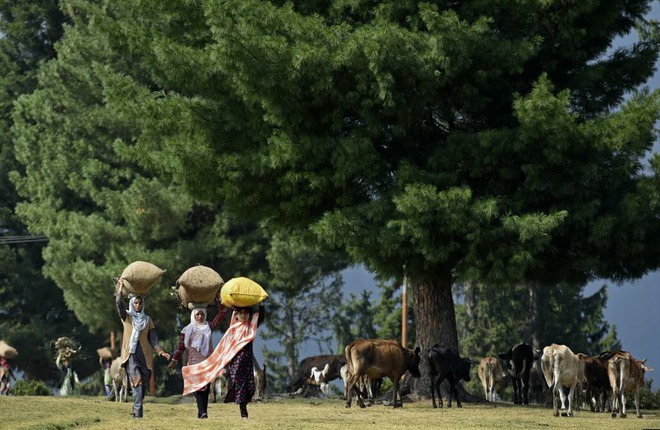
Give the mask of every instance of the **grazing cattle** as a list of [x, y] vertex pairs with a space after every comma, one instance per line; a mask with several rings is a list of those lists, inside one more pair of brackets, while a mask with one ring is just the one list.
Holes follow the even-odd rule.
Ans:
[[420, 377], [419, 365], [420, 359], [420, 348], [418, 347], [413, 350], [403, 347], [397, 341], [380, 339], [360, 339], [353, 342], [345, 348], [346, 363], [348, 367], [347, 408], [351, 407], [353, 393], [357, 394], [357, 404], [362, 408], [366, 407], [357, 388], [359, 379], [366, 376], [372, 379], [387, 377], [393, 382], [393, 408], [403, 406], [400, 391], [400, 379], [407, 371], [411, 373], [413, 377]]
[[219, 397], [226, 396], [229, 388], [229, 382], [225, 376], [221, 374], [210, 384], [210, 388], [211, 392], [210, 391], [211, 402], [216, 403]]
[[603, 357], [590, 357], [579, 352], [578, 357], [584, 364], [584, 377], [586, 384], [586, 397], [592, 412], [604, 412], [607, 406], [607, 400], [608, 394], [611, 389], [607, 367], [607, 360], [603, 360]]
[[[315, 366], [311, 370], [311, 374], [308, 383], [311, 385], [319, 385], [320, 389], [323, 394], [328, 395], [329, 393], [329, 384], [326, 379], [326, 375], [329, 371], [330, 364], [326, 364], [326, 365], [322, 370], [318, 370]], [[340, 376], [341, 374], [341, 368], [340, 370]]]
[[265, 392], [267, 384], [266, 371], [266, 367], [265, 363], [262, 370], [255, 361], [254, 366], [254, 375], [256, 392], [255, 393], [255, 398], [261, 400], [265, 399]]
[[127, 375], [124, 367], [121, 366], [121, 362], [120, 358], [115, 358], [111, 364], [110, 370], [110, 374], [112, 381], [112, 392], [110, 398], [114, 397], [117, 402], [127, 402], [128, 385]]
[[548, 387], [542, 372], [540, 360], [541, 356], [541, 352], [540, 351], [537, 358], [535, 353], [533, 364], [530, 370], [530, 378], [529, 382], [530, 390], [530, 396], [533, 396], [537, 404], [544, 404], [548, 403], [547, 394], [549, 392]]
[[[544, 348], [541, 360], [541, 365], [544, 376], [553, 396], [553, 408], [554, 416], [559, 416], [558, 403], [558, 395], [561, 401], [562, 416], [573, 416], [572, 407], [578, 385], [584, 378], [584, 362], [577, 357], [567, 346], [562, 345], [553, 344]], [[566, 409], [566, 396], [563, 387], [569, 387], [568, 402], [568, 409]]]
[[307, 357], [301, 361], [297, 372], [291, 380], [287, 387], [287, 392], [294, 394], [298, 394], [301, 393], [304, 386], [309, 384], [309, 380], [311, 373], [311, 369], [315, 367], [318, 369], [324, 369], [327, 363], [329, 366], [329, 370], [325, 376], [326, 382], [330, 382], [340, 377], [340, 370], [342, 366], [346, 364], [346, 359], [344, 355], [338, 354], [340, 355], [323, 355]]
[[[379, 396], [383, 378], [372, 379], [365, 375], [357, 381], [358, 389], [362, 397], [366, 396], [369, 404], [373, 404], [375, 397]], [[344, 365], [340, 370], [341, 377], [344, 383], [344, 399], [347, 399], [348, 391], [347, 392], [348, 383], [348, 379], [350, 375], [348, 365]]]
[[514, 404], [521, 404], [525, 405], [529, 404], [529, 384], [531, 368], [533, 363], [533, 348], [528, 344], [524, 343], [520, 343], [513, 346], [505, 353], [498, 354], [498, 357], [505, 362], [505, 368], [507, 372], [512, 379], [512, 383], [514, 392]]
[[501, 394], [505, 387], [506, 379], [506, 374], [503, 370], [497, 358], [491, 357], [485, 357], [481, 359], [478, 370], [478, 375], [483, 387], [486, 400], [493, 402], [501, 398]]
[[427, 350], [427, 358], [429, 363], [431, 378], [431, 384], [432, 404], [433, 408], [437, 408], [435, 397], [436, 391], [438, 395], [439, 408], [443, 408], [443, 403], [440, 388], [441, 383], [447, 378], [450, 387], [447, 406], [451, 408], [452, 395], [456, 395], [457, 407], [462, 407], [456, 386], [460, 380], [470, 381], [471, 377], [470, 375], [471, 361], [469, 358], [461, 358], [457, 352], [449, 348], [445, 348], [436, 344]]
[[608, 361], [608, 373], [610, 384], [612, 388], [612, 417], [615, 418], [618, 412], [621, 418], [627, 417], [625, 393], [630, 393], [634, 392], [634, 399], [637, 417], [642, 418], [639, 407], [640, 391], [644, 384], [644, 372], [654, 370], [645, 365], [646, 359], [641, 361], [635, 359], [630, 353], [623, 351], [616, 351], [611, 354]]

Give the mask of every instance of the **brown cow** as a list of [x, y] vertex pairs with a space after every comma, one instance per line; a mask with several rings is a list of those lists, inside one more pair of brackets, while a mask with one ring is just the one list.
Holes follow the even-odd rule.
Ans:
[[486, 400], [493, 402], [497, 400], [497, 397], [501, 397], [501, 392], [504, 390], [506, 381], [506, 375], [498, 359], [494, 357], [485, 357], [481, 359], [478, 371], [478, 375], [484, 390]]
[[607, 366], [607, 361], [599, 357], [590, 357], [581, 353], [577, 353], [578, 358], [584, 362], [584, 378], [586, 382], [586, 398], [592, 412], [603, 412], [607, 406], [607, 399], [608, 393], [611, 389], [609, 381]]
[[640, 390], [644, 384], [644, 372], [654, 370], [645, 365], [646, 359], [641, 361], [635, 359], [630, 353], [623, 351], [617, 351], [611, 354], [608, 364], [608, 375], [613, 394], [612, 401], [612, 418], [616, 417], [617, 411], [622, 419], [627, 416], [626, 409], [626, 402], [625, 393], [634, 392], [637, 417], [642, 418], [639, 407], [640, 395]]
[[364, 409], [365, 405], [356, 389], [356, 385], [359, 379], [365, 375], [372, 379], [387, 377], [393, 382], [393, 404], [394, 408], [403, 406], [400, 391], [400, 378], [408, 371], [415, 377], [420, 377], [419, 365], [420, 361], [420, 348], [410, 349], [403, 347], [397, 341], [380, 339], [359, 339], [348, 345], [345, 349], [345, 354], [349, 372], [346, 407], [351, 408], [353, 393], [357, 394], [357, 404]]

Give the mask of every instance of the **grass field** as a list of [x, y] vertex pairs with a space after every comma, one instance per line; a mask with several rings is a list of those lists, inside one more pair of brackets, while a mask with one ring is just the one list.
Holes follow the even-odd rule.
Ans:
[[132, 429], [176, 430], [201, 429], [338, 429], [433, 429], [552, 429], [660, 429], [660, 411], [643, 411], [644, 419], [636, 419], [633, 404], [627, 419], [613, 418], [607, 413], [577, 412], [573, 418], [553, 417], [551, 409], [534, 406], [521, 407], [508, 404], [488, 405], [465, 404], [462, 409], [454, 408], [432, 409], [429, 401], [406, 403], [399, 409], [378, 405], [363, 409], [356, 406], [347, 410], [342, 399], [302, 399], [274, 398], [262, 403], [252, 403], [248, 406], [250, 421], [242, 421], [236, 404], [209, 404], [209, 420], [196, 419], [196, 407], [192, 399], [175, 396], [164, 398], [147, 397], [142, 420], [130, 417], [131, 404], [110, 402], [102, 397], [57, 397], [1, 396], [0, 401], [0, 428], [13, 430], [80, 429]]

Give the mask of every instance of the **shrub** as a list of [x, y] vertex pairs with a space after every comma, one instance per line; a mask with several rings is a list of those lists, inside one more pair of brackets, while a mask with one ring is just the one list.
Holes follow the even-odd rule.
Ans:
[[12, 390], [12, 393], [17, 396], [47, 396], [52, 395], [51, 390], [46, 386], [45, 382], [38, 380], [33, 380], [29, 381], [23, 380], [18, 380], [15, 384]]

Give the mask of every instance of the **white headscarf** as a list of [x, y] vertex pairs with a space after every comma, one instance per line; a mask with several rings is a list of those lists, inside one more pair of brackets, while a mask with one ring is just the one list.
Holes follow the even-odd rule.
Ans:
[[[207, 320], [207, 309], [200, 307], [192, 310], [190, 318], [191, 319], [191, 323], [182, 329], [181, 333], [185, 334], [184, 343], [187, 348], [194, 348], [201, 352], [204, 356], [208, 356], [211, 352], [211, 340], [212, 332], [209, 324]], [[195, 316], [197, 312], [202, 312], [204, 315], [204, 321], [201, 323], [196, 323]]]
[[[141, 296], [137, 295], [129, 298], [129, 308], [126, 313], [132, 317], [132, 327], [133, 329], [131, 334], [129, 350], [130, 353], [135, 353], [137, 344], [139, 337], [140, 332], [146, 328], [149, 320], [149, 317], [144, 313], [146, 305], [144, 298]], [[134, 306], [134, 302], [138, 297], [142, 299], [142, 308], [140, 312], [135, 311]]]

